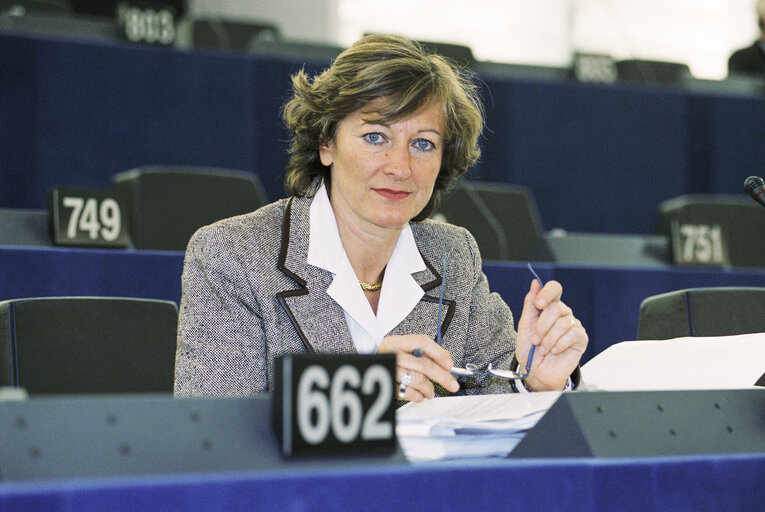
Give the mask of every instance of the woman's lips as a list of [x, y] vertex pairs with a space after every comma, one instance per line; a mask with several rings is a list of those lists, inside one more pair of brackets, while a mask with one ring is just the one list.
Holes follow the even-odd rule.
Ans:
[[405, 191], [401, 191], [389, 189], [374, 189], [374, 191], [386, 198], [395, 200], [407, 198], [411, 193]]

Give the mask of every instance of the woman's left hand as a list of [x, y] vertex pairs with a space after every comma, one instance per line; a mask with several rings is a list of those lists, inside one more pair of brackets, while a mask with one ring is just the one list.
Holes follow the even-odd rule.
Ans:
[[572, 310], [561, 301], [563, 288], [557, 281], [548, 281], [543, 288], [537, 280], [533, 280], [530, 290], [526, 296], [522, 313], [518, 325], [516, 356], [521, 369], [525, 368], [531, 345], [536, 345], [530, 374], [523, 382], [528, 389], [538, 391], [563, 389], [570, 375], [576, 368], [588, 344], [588, 336], [580, 321], [574, 317]]

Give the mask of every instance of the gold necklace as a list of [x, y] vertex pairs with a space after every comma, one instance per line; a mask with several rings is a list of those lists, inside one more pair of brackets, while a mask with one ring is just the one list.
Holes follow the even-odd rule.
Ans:
[[359, 283], [361, 287], [364, 291], [368, 291], [373, 292], [380, 290], [382, 286], [382, 280], [375, 283], [370, 284], [360, 280], [358, 280]]

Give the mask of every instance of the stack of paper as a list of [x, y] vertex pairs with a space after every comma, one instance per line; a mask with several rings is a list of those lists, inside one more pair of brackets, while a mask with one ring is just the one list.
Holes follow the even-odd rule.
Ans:
[[530, 428], [534, 426], [560, 395], [560, 391], [537, 393], [444, 397], [406, 405], [397, 410], [397, 437], [405, 456], [411, 461], [422, 461], [472, 457], [507, 456]]
[[651, 390], [721, 389], [752, 388], [765, 372], [765, 333], [740, 335], [715, 337], [687, 337], [664, 340], [646, 340], [622, 342], [611, 346], [582, 366], [582, 379], [589, 389], [616, 391]]

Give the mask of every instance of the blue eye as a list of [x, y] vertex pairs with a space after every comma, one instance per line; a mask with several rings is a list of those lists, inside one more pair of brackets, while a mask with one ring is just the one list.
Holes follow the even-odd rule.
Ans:
[[382, 144], [384, 141], [384, 137], [381, 133], [375, 132], [371, 133], [369, 133], [365, 135], [364, 134], [364, 139], [368, 142], [375, 145]]
[[435, 145], [430, 141], [426, 139], [419, 139], [415, 141], [414, 146], [418, 149], [422, 151], [431, 151], [435, 149]]

